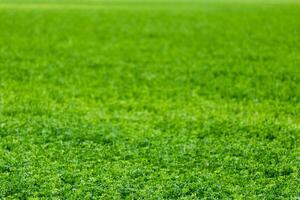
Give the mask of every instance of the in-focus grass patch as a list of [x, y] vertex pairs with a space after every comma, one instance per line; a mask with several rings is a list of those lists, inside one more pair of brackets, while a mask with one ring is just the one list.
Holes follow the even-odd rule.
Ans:
[[299, 155], [300, 123], [300, 25], [300, 4], [291, 1], [282, 3], [236, 2], [216, 1], [212, 2], [152, 1], [141, 2], [129, 1], [97, 2], [62, 1], [39, 1], [0, 1], [0, 199], [47, 199], [51, 198], [66, 199], [238, 199], [297, 199], [300, 195]]

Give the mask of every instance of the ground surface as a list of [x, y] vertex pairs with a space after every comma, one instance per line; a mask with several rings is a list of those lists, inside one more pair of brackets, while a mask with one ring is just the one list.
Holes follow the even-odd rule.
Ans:
[[299, 154], [300, 124], [300, 4], [295, 1], [258, 3], [249, 1], [231, 3], [224, 1], [203, 2], [157, 1], [136, 2], [130, 1], [108, 2], [0, 1], [0, 197], [14, 199], [18, 198], [97, 199], [143, 199], [232, 199], [246, 198], [253, 199], [295, 199], [300, 196]]

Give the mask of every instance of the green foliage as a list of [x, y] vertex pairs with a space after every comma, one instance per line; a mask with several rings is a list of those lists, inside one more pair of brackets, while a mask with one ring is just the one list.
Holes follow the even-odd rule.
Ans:
[[131, 2], [127, 1], [117, 2], [62, 3], [33, 1], [29, 3], [0, 2], [0, 198], [7, 199], [231, 199], [295, 199], [300, 197], [300, 164], [299, 160], [300, 124], [300, 25], [300, 5], [291, 2], [277, 4], [209, 2]]

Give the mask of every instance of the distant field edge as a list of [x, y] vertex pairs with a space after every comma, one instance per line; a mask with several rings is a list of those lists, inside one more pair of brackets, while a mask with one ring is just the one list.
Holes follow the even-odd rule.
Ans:
[[0, 6], [5, 6], [9, 5], [13, 6], [28, 5], [42, 5], [63, 6], [86, 5], [125, 5], [129, 5], [134, 4], [132, 5], [155, 4], [177, 4], [212, 3], [236, 3], [241, 4], [245, 3], [256, 4], [300, 4], [300, 0], [0, 0]]

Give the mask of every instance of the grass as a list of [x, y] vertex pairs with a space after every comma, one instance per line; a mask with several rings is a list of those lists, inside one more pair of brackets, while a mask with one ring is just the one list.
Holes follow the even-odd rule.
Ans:
[[0, 8], [0, 198], [7, 199], [205, 199], [296, 199], [300, 197], [300, 53], [300, 5], [295, 1], [276, 3], [243, 2], [151, 1], [144, 2], [114, 1], [109, 2], [1, 1]]

